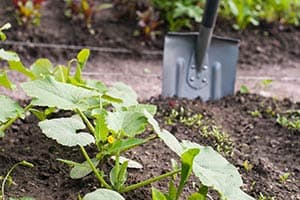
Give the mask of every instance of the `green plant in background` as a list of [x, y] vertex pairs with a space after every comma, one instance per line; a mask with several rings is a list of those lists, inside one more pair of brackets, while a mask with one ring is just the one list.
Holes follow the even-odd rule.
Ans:
[[167, 24], [170, 31], [177, 31], [183, 28], [192, 28], [192, 25], [193, 21], [200, 22], [202, 18], [203, 10], [203, 5], [204, 1], [202, 0], [178, 0], [174, 1], [162, 0], [152, 0], [154, 8], [159, 11], [160, 11], [161, 17], [166, 23]]
[[224, 1], [221, 1], [221, 6], [220, 15], [226, 18], [230, 19], [234, 18], [236, 22], [233, 28], [240, 29], [244, 29], [247, 25], [251, 24], [255, 26], [259, 25], [260, 21], [265, 21], [269, 23], [279, 21], [280, 23], [287, 24], [299, 25], [300, 15], [298, 11], [300, 7], [300, 4], [298, 0], [265, 0], [267, 1], [259, 0], [247, 0], [243, 1], [235, 0], [228, 0]]
[[17, 20], [18, 20], [19, 25], [28, 24], [28, 23], [32, 23], [35, 25], [39, 25], [40, 23], [41, 14], [40, 10], [42, 5], [45, 0], [12, 0], [16, 10], [15, 11]]
[[70, 18], [76, 19], [77, 18], [84, 20], [86, 26], [92, 34], [94, 34], [94, 30], [92, 28], [92, 23], [93, 17], [97, 11], [98, 12], [110, 8], [112, 8], [112, 4], [108, 3], [104, 3], [96, 6], [94, 0], [64, 0], [66, 5], [65, 11], [65, 15]]
[[160, 32], [158, 29], [161, 23], [161, 21], [159, 21], [159, 17], [158, 13], [154, 11], [152, 7], [149, 7], [148, 9], [142, 12], [141, 11], [137, 11], [138, 23], [139, 28], [135, 33], [135, 35], [139, 36], [142, 35], [147, 40], [155, 40], [157, 36], [161, 34], [161, 30]]
[[[239, 30], [246, 28], [250, 24], [257, 26], [262, 22], [272, 23], [277, 21], [283, 24], [290, 24], [298, 26], [300, 21], [300, 2], [297, 0], [246, 0], [242, 1], [238, 0], [224, 0], [220, 2], [219, 16], [229, 20], [234, 20], [234, 28]], [[178, 0], [174, 1], [160, 0], [152, 0], [155, 9], [161, 12], [161, 20], [165, 21], [168, 26], [170, 31], [177, 31], [183, 28], [191, 28], [194, 21], [195, 22], [200, 22], [202, 17], [205, 0]]]
[[[9, 170], [5, 176], [2, 181], [1, 187], [0, 198], [2, 200], [8, 200], [5, 195], [5, 188], [7, 185], [11, 185], [12, 181], [13, 183], [11, 175], [12, 173], [18, 166], [33, 167], [33, 164], [26, 161], [22, 161], [13, 165]], [[28, 197], [25, 197], [21, 198], [9, 198], [9, 200], [35, 200], [32, 198]]]

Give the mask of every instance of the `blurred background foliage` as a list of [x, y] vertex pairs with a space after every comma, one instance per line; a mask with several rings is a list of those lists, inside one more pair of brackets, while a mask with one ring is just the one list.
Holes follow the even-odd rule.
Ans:
[[[221, 0], [220, 3], [219, 16], [233, 21], [233, 27], [236, 29], [244, 29], [250, 24], [256, 26], [263, 22], [269, 23], [278, 22], [284, 24], [291, 24], [297, 26], [300, 24], [300, 0]], [[165, 21], [171, 31], [176, 31], [185, 28], [191, 28], [193, 22], [200, 22], [202, 17], [205, 0], [152, 0], [151, 3], [160, 14], [161, 20]]]

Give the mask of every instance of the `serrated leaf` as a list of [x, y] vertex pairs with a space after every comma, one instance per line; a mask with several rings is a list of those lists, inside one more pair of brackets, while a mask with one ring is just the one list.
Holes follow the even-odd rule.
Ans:
[[53, 66], [51, 62], [47, 59], [38, 59], [31, 65], [30, 70], [34, 75], [37, 78], [44, 78], [45, 76], [52, 75]]
[[24, 111], [22, 107], [19, 104], [8, 97], [1, 95], [0, 96], [0, 105], [4, 105], [6, 106], [1, 106], [0, 113], [0, 124], [3, 123], [4, 123], [10, 119], [17, 117], [21, 117], [24, 115]]
[[161, 192], [160, 191], [153, 187], [152, 188], [152, 200], [167, 200], [166, 196]]
[[0, 86], [2, 86], [6, 88], [11, 89], [11, 90], [15, 88], [15, 85], [11, 83], [11, 82], [8, 77], [6, 72], [2, 72], [4, 73], [0, 73]]
[[[92, 172], [92, 170], [88, 162], [86, 160], [85, 162], [77, 164], [71, 169], [70, 173], [70, 177], [73, 179], [80, 179], [86, 176]], [[98, 165], [100, 161], [98, 159], [94, 158], [92, 159], [91, 160], [94, 166], [96, 166]]]
[[10, 61], [20, 61], [20, 59], [18, 55], [17, 54], [17, 53], [9, 51], [7, 51], [2, 48], [0, 50], [0, 60], [3, 59], [1, 60]]
[[135, 135], [139, 134], [145, 130], [145, 127], [147, 123], [147, 119], [145, 118], [143, 114], [137, 112], [121, 111], [119, 112], [109, 112], [107, 117], [106, 119], [109, 130], [115, 133], [123, 132], [126, 136], [130, 137], [134, 137]]
[[42, 131], [46, 136], [55, 140], [59, 143], [66, 146], [76, 146], [78, 145], [85, 146], [95, 142], [94, 137], [90, 134], [86, 132], [81, 132], [77, 133], [78, 130], [81, 130], [85, 128], [85, 125], [81, 119], [77, 116], [74, 116], [70, 118], [60, 118], [42, 121], [43, 122], [39, 122], [39, 126], [42, 130]]
[[107, 95], [112, 97], [116, 99], [121, 99], [122, 101], [122, 103], [113, 103], [114, 107], [119, 108], [123, 107], [127, 107], [138, 104], [137, 99], [137, 95], [135, 91], [133, 89], [126, 85], [122, 83], [116, 83], [113, 87], [109, 88], [107, 92]]
[[96, 191], [89, 193], [84, 196], [83, 200], [124, 200], [126, 199], [119, 194], [119, 193], [112, 190], [104, 189], [97, 189]]
[[35, 75], [28, 69], [25, 67], [21, 61], [9, 61], [9, 65], [10, 69], [21, 73], [33, 80], [34, 78], [35, 80]]
[[183, 141], [182, 146], [186, 149], [194, 148], [198, 148], [201, 153], [195, 157], [193, 167], [193, 172], [199, 179], [202, 184], [208, 187], [211, 187], [218, 191], [223, 197], [224, 199], [233, 200], [239, 200], [237, 194], [243, 195], [249, 199], [254, 199], [243, 192], [239, 189], [243, 185], [241, 177], [236, 168], [217, 152], [210, 147], [206, 147], [189, 141]]
[[70, 110], [79, 109], [85, 111], [88, 107], [87, 102], [86, 104], [87, 99], [99, 94], [96, 92], [92, 91], [65, 83], [60, 83], [62, 82], [55, 81], [53, 77], [49, 76], [44, 79], [37, 80], [29, 82], [23, 83], [22, 82], [21, 86], [27, 95], [34, 98], [32, 102], [33, 105], [41, 106], [54, 107], [65, 110]]

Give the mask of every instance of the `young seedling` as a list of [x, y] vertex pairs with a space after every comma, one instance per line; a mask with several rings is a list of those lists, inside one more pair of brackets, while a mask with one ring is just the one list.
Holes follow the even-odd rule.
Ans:
[[281, 114], [277, 114], [277, 117], [276, 122], [283, 127], [284, 127], [290, 130], [295, 131], [299, 131], [300, 129], [300, 111], [296, 110], [291, 110]]
[[79, 18], [79, 19], [84, 21], [86, 26], [92, 35], [93, 33], [94, 35], [94, 30], [92, 29], [92, 25], [93, 17], [97, 11], [98, 12], [99, 12], [106, 9], [112, 8], [112, 4], [106, 3], [101, 4], [96, 6], [94, 0], [64, 0], [66, 5], [65, 14], [68, 17], [74, 19]]
[[263, 117], [262, 116], [261, 112], [258, 110], [254, 110], [256, 111], [251, 111], [250, 113], [252, 117], [259, 118]]
[[243, 85], [240, 87], [240, 92], [241, 94], [245, 94], [249, 93], [249, 90], [247, 86]]
[[282, 185], [283, 184], [289, 179], [290, 175], [290, 173], [285, 173], [279, 176], [279, 181]]
[[243, 164], [244, 170], [245, 168], [246, 172], [250, 172], [253, 168], [253, 164], [252, 164], [247, 160], [245, 160]]

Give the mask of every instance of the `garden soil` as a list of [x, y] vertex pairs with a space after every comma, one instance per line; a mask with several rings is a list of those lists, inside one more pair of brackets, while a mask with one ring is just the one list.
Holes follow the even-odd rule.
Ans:
[[[93, 24], [95, 34], [91, 35], [81, 22], [76, 20], [69, 20], [64, 14], [64, 2], [59, 0], [47, 1], [42, 10], [41, 26], [37, 27], [31, 25], [18, 27], [12, 11], [11, 0], [2, 0], [0, 4], [0, 22], [12, 22], [13, 27], [8, 33], [8, 41], [18, 43], [13, 45], [0, 43], [0, 47], [14, 50], [19, 53], [24, 63], [28, 66], [37, 58], [45, 57], [50, 59], [55, 64], [66, 64], [68, 60], [74, 58], [79, 50], [69, 49], [70, 45], [74, 45], [105, 48], [100, 51], [93, 51], [85, 72], [85, 76], [100, 80], [109, 85], [121, 81], [133, 87], [143, 100], [161, 94], [162, 70], [162, 60], [163, 34], [154, 42], [148, 41], [141, 37], [134, 37], [133, 33], [137, 26], [134, 18], [130, 18], [118, 9], [111, 9], [96, 14]], [[240, 52], [237, 74], [236, 91], [244, 84], [253, 92], [268, 96], [275, 96], [279, 98], [287, 97], [295, 101], [300, 101], [300, 91], [297, 87], [300, 83], [300, 28], [291, 27], [278, 24], [263, 24], [258, 27], [250, 27], [243, 31], [235, 31], [229, 22], [218, 19], [215, 34], [240, 39]], [[15, 98], [22, 99], [27, 98], [22, 92], [18, 91], [14, 93], [1, 90], [0, 91]], [[12, 73], [10, 78], [17, 83], [26, 80], [22, 76]], [[261, 81], [268, 79], [274, 80], [268, 87], [262, 87]], [[119, 52], [124, 49], [132, 52], [130, 55]], [[105, 53], [107, 48], [116, 51], [115, 53]], [[141, 53], [146, 51], [155, 53], [155, 56]], [[45, 47], [44, 44], [51, 44], [51, 47]], [[62, 45], [67, 48], [62, 48], [56, 44]], [[0, 68], [5, 66], [0, 62]]]
[[[276, 114], [292, 109], [300, 109], [300, 104], [292, 101], [300, 101], [300, 29], [276, 24], [271, 25], [263, 24], [259, 27], [252, 27], [243, 31], [233, 31], [230, 23], [219, 20], [215, 33], [222, 36], [228, 36], [240, 39], [240, 57], [238, 66], [237, 91], [243, 85], [247, 85], [251, 92], [256, 92], [266, 96], [275, 96], [273, 98], [252, 94], [239, 94], [225, 98], [217, 102], [203, 103], [199, 100], [167, 99], [158, 96], [161, 90], [161, 55], [151, 56], [140, 53], [145, 50], [162, 53], [163, 39], [162, 35], [156, 42], [146, 42], [140, 38], [133, 37], [133, 33], [136, 26], [134, 20], [120, 17], [116, 10], [109, 10], [96, 14], [93, 26], [96, 35], [92, 35], [77, 21], [70, 21], [63, 14], [63, 1], [56, 0], [48, 1], [43, 9], [43, 15], [40, 27], [20, 27], [16, 25], [9, 1], [0, 1], [0, 22], [12, 21], [13, 27], [8, 33], [8, 41], [106, 47], [117, 49], [128, 49], [133, 52], [129, 55], [120, 53], [109, 54], [97, 51], [92, 52], [91, 58], [84, 73], [84, 76], [102, 80], [110, 85], [117, 81], [123, 81], [133, 87], [144, 101], [152, 103], [158, 106], [158, 113], [156, 117], [163, 127], [169, 130], [180, 139], [188, 139], [203, 145], [210, 145], [217, 149], [233, 164], [238, 168], [243, 177], [244, 183], [243, 189], [249, 194], [257, 198], [260, 194], [280, 200], [300, 200], [300, 148], [299, 131], [293, 131], [282, 127], [276, 123]], [[83, 195], [97, 188], [98, 184], [93, 176], [89, 176], [81, 180], [73, 180], [69, 178], [69, 167], [55, 160], [58, 158], [71, 159], [82, 162], [83, 158], [77, 148], [66, 148], [45, 137], [37, 125], [37, 119], [33, 116], [28, 116], [23, 120], [19, 120], [8, 130], [4, 139], [0, 141], [0, 176], [5, 174], [13, 164], [24, 159], [36, 165], [32, 168], [19, 167], [13, 174], [13, 183], [7, 190], [9, 196], [32, 196], [39, 200], [54, 200], [76, 199], [78, 194]], [[130, 170], [129, 182], [132, 183], [170, 171], [170, 158], [177, 158], [158, 138], [150, 143], [132, 150], [127, 156], [138, 161], [143, 164], [144, 168], [140, 170]], [[77, 50], [39, 47], [35, 46], [11, 45], [0, 43], [0, 48], [11, 49], [19, 53], [24, 62], [28, 67], [37, 57], [46, 57], [56, 64], [60, 63], [64, 64], [76, 55]], [[223, 140], [214, 136], [205, 136], [200, 126], [183, 124], [179, 116], [173, 118], [170, 126], [170, 118], [173, 109], [179, 112], [181, 107], [186, 111], [185, 115], [193, 116], [200, 113], [203, 117], [203, 123], [209, 128], [217, 127], [223, 132], [229, 135]], [[127, 200], [143, 200], [151, 199], [150, 186], [125, 194]], [[18, 82], [25, 81], [24, 77], [11, 73], [12, 80]], [[166, 189], [167, 180], [154, 184], [157, 188]], [[284, 183], [279, 182], [279, 177], [285, 173], [291, 173]], [[266, 86], [261, 85], [261, 81], [266, 79], [273, 79], [273, 84]], [[193, 182], [186, 188], [184, 195], [194, 191]], [[21, 99], [27, 98], [19, 91], [11, 96]], [[243, 163], [249, 161], [250, 169], [246, 170]], [[255, 111], [259, 111], [260, 115], [255, 117], [250, 114]], [[102, 168], [107, 171], [111, 166], [110, 162]], [[12, 94], [11, 92], [0, 90], [1, 94]], [[91, 155], [95, 152], [91, 146], [88, 151]], [[0, 68], [5, 66], [0, 62]]]
[[[184, 99], [158, 97], [149, 99], [147, 103], [158, 105], [158, 112], [156, 118], [164, 128], [170, 131], [180, 140], [189, 140], [204, 145], [209, 145], [217, 149], [233, 164], [239, 169], [244, 181], [243, 190], [249, 194], [257, 198], [260, 194], [280, 200], [298, 200], [300, 185], [300, 148], [299, 131], [292, 131], [282, 127], [276, 123], [276, 118], [266, 110], [271, 110], [275, 113], [280, 113], [292, 109], [300, 109], [300, 104], [295, 104], [288, 100], [281, 101], [256, 95], [244, 95], [239, 94], [235, 96], [227, 97], [217, 102], [202, 103], [198, 100], [191, 101]], [[19, 120], [8, 130], [4, 139], [0, 141], [0, 174], [4, 175], [13, 164], [22, 160], [26, 160], [34, 164], [33, 168], [18, 167], [13, 174], [13, 183], [7, 190], [7, 194], [11, 196], [31, 196], [39, 200], [76, 199], [78, 193], [82, 195], [95, 189], [99, 186], [92, 174], [80, 180], [72, 180], [69, 176], [69, 167], [56, 160], [58, 158], [69, 159], [77, 161], [84, 161], [78, 148], [69, 148], [61, 146], [54, 141], [45, 137], [37, 125], [37, 119], [33, 116], [28, 116], [23, 120]], [[133, 183], [170, 171], [170, 158], [178, 158], [158, 138], [149, 143], [131, 150], [126, 156], [141, 163], [144, 168], [139, 170], [129, 170], [129, 178], [128, 183]], [[200, 114], [203, 116], [201, 123], [209, 128], [218, 127], [225, 139], [221, 141], [218, 137], [210, 136], [205, 136], [199, 124], [187, 125], [179, 118], [190, 116], [195, 116]], [[151, 200], [150, 186], [123, 195], [129, 200]], [[169, 181], [165, 180], [152, 185], [165, 191]], [[185, 190], [184, 196], [196, 190], [191, 182]], [[291, 173], [285, 182], [281, 183], [279, 177], [286, 173]], [[250, 112], [257, 110], [262, 114], [258, 117], [251, 116]], [[101, 168], [106, 171], [113, 165], [109, 162]], [[93, 146], [88, 148], [91, 157], [95, 152]], [[170, 114], [175, 110], [181, 114], [174, 117]], [[252, 167], [247, 168], [243, 167], [246, 160]], [[152, 133], [148, 131], [146, 135]]]

